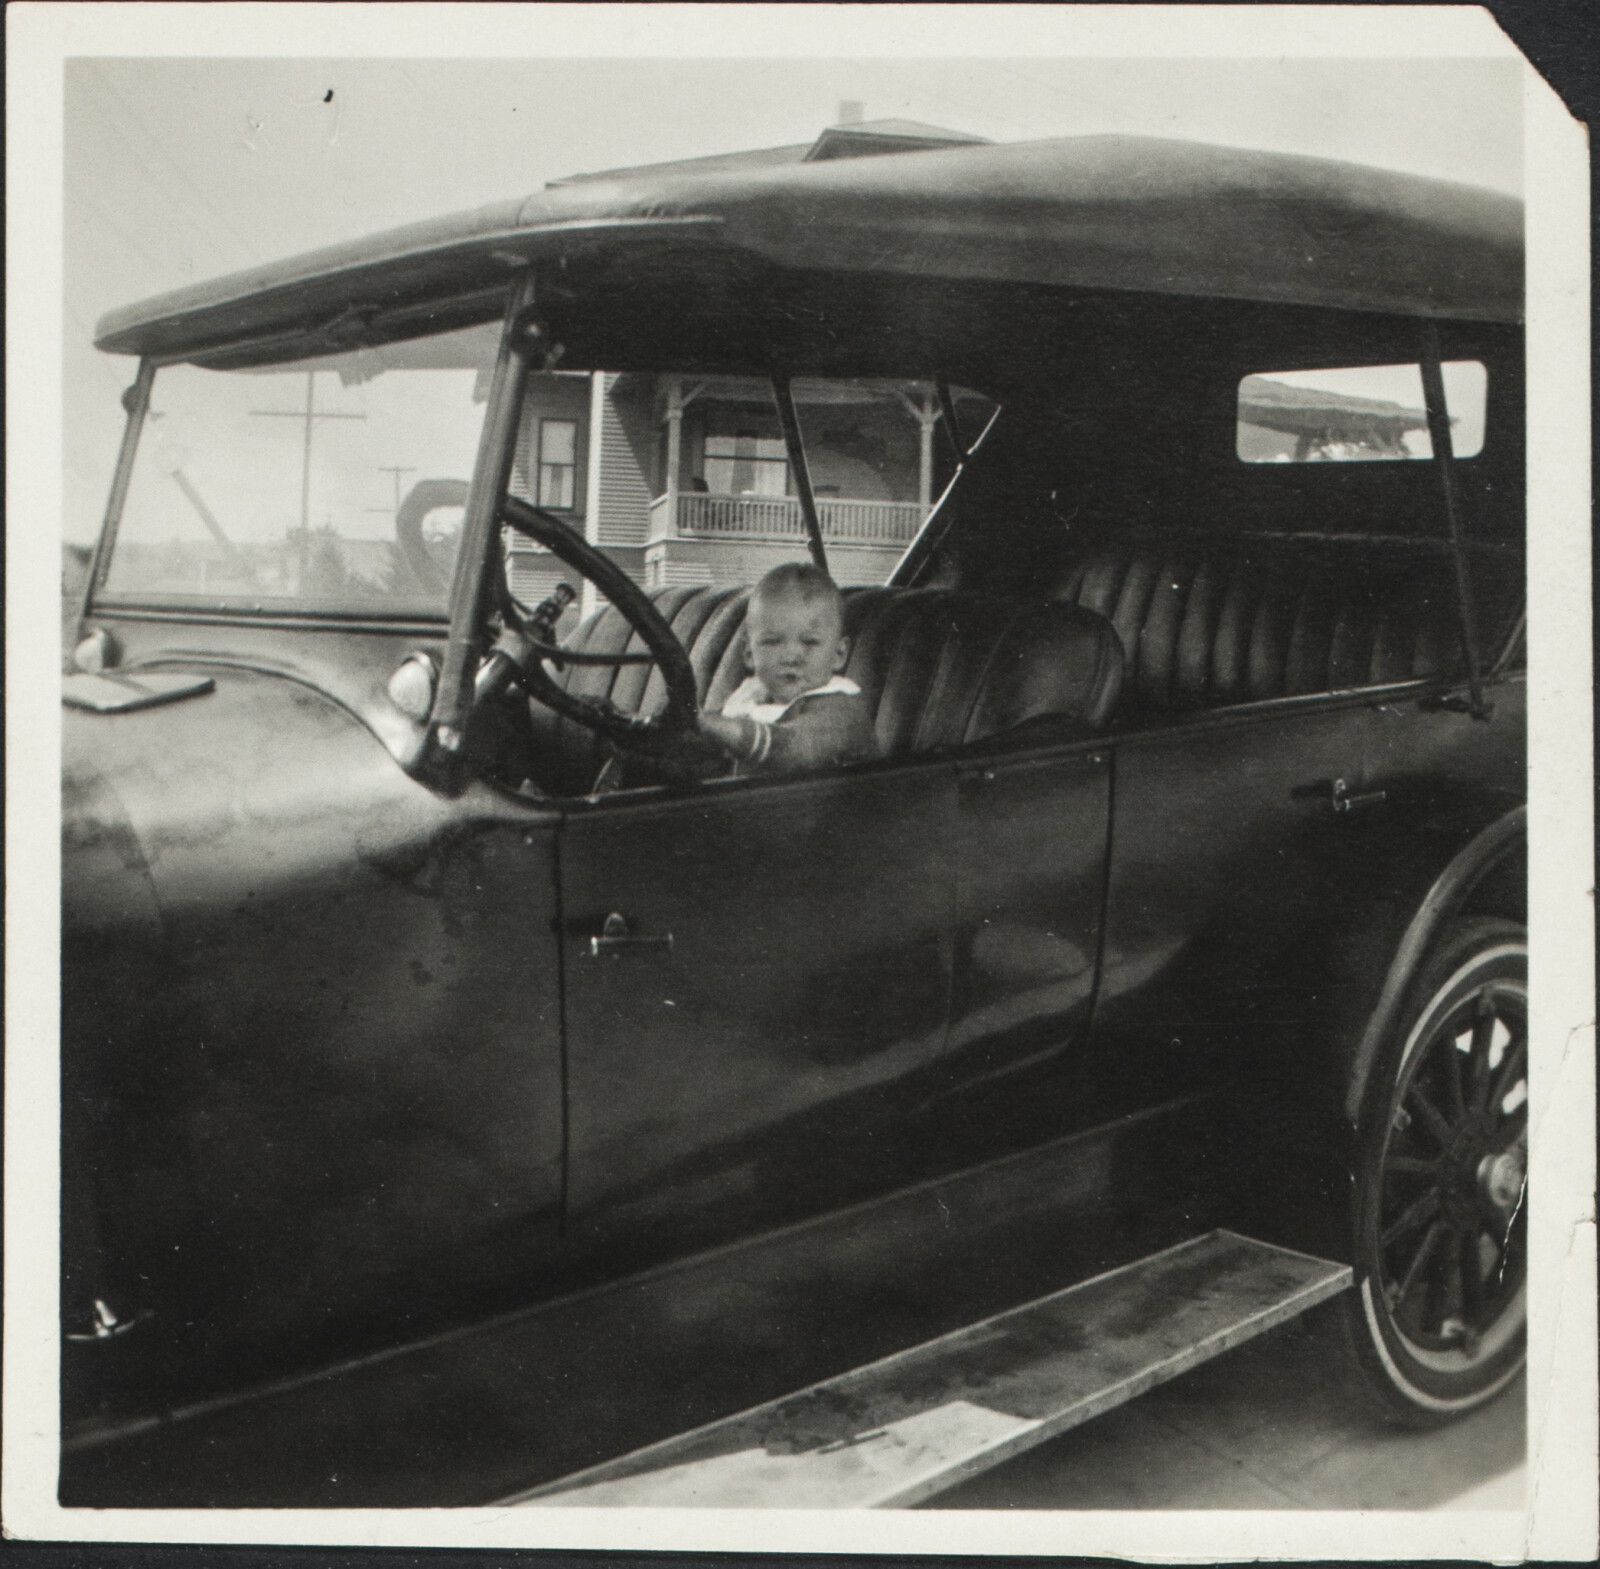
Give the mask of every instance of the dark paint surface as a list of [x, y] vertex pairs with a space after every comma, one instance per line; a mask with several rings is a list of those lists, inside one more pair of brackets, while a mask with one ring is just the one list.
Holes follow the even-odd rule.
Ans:
[[[1488, 724], [1418, 702], [1319, 701], [1051, 751], [870, 769], [855, 775], [604, 798], [557, 816], [480, 788], [447, 802], [414, 785], [354, 715], [296, 681], [215, 665], [216, 693], [141, 715], [67, 717], [64, 986], [69, 1308], [108, 1293], [124, 1315], [151, 1313], [125, 1344], [68, 1349], [69, 1416], [118, 1409], [417, 1334], [442, 1321], [783, 1222], [1102, 1119], [1272, 1051], [1277, 1092], [1317, 1061], [1317, 970], [1285, 958], [1385, 897], [1400, 920], [1442, 862], [1515, 791], [1522, 767], [1521, 684], [1502, 684]], [[614, 910], [640, 935], [674, 943], [594, 958], [588, 945]], [[1367, 815], [1332, 811], [1331, 778], [1392, 793]], [[1095, 1038], [1086, 1039], [1107, 877], [1111, 894]], [[569, 1163], [563, 1168], [562, 984], [565, 988]]]
[[[127, 716], [65, 715], [63, 1062], [69, 1190], [92, 1203], [97, 1263], [79, 1261], [89, 1217], [68, 1215], [67, 1314], [103, 1296], [124, 1319], [146, 1312], [126, 1348], [161, 1363], [149, 1376], [182, 1382], [225, 1355], [236, 1378], [351, 1320], [400, 1338], [464, 1286], [536, 1264], [555, 1239], [561, 1191], [561, 1066], [555, 942], [553, 822], [482, 791], [446, 804], [410, 781], [374, 737], [323, 696], [276, 677], [217, 667], [214, 694]], [[72, 1348], [85, 1358], [121, 1353], [121, 1344]]]
[[[905, 1082], [942, 1060], [945, 1049], [956, 779], [948, 762], [820, 778], [713, 786], [676, 799], [613, 801], [570, 814], [561, 848], [570, 1086], [569, 1219], [579, 1248], [646, 1230], [658, 1246], [672, 1236], [706, 1235], [790, 1213], [834, 1188], [901, 1114]], [[594, 957], [589, 946], [610, 913], [621, 914], [638, 937], [673, 941]]]
[[1282, 958], [1328, 897], [1329, 878], [1347, 849], [1350, 822], [1332, 810], [1332, 781], [1344, 777], [1352, 789], [1364, 788], [1371, 714], [1365, 706], [1338, 706], [1179, 726], [1120, 741], [1116, 749], [1117, 822], [1111, 858], [1109, 915], [1096, 1031], [1173, 1054], [1176, 1059], [1224, 1047], [1247, 1009], [1255, 1025], [1289, 1023], [1274, 1011], [1272, 980]]
[[960, 766], [955, 875], [955, 933], [950, 1045], [952, 1060], [966, 1062], [966, 1077], [1003, 1076], [1079, 1045], [1087, 1028], [1098, 962], [1111, 795], [1110, 751], [1081, 747], [1065, 755], [998, 757]]
[[[1198, 721], [1121, 740], [1116, 747], [1116, 822], [1112, 847], [1108, 924], [1094, 1051], [1109, 1071], [1151, 1084], [1193, 1072], [1262, 1074], [1272, 1096], [1287, 1093], [1296, 1114], [1328, 1106], [1340, 1087], [1350, 1034], [1371, 1009], [1404, 924], [1450, 857], [1519, 798], [1526, 768], [1522, 683], [1495, 686], [1496, 713], [1488, 722], [1440, 707], [1428, 697], [1333, 698]], [[1332, 783], [1342, 777], [1352, 796], [1383, 795], [1343, 813], [1333, 809]]]
[[1228, 1221], [1214, 1175], [1203, 1170], [1213, 1107], [1187, 1101], [950, 1178], [638, 1276], [230, 1405], [195, 1409], [120, 1441], [71, 1444], [63, 1458], [62, 1503], [111, 1507], [447, 1507], [486, 1503], [861, 1365]]

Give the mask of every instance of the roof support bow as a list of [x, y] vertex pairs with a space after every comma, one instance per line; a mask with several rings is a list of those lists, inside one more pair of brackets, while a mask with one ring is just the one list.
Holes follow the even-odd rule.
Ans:
[[811, 483], [791, 382], [787, 376], [774, 376], [772, 380], [773, 396], [781, 424], [789, 461], [807, 533], [809, 552], [815, 565], [827, 574], [828, 568], [818, 511]]
[[1460, 632], [1469, 683], [1468, 710], [1475, 718], [1487, 718], [1493, 710], [1484, 697], [1474, 610], [1466, 554], [1460, 526], [1460, 506], [1450, 422], [1443, 383], [1440, 343], [1437, 325], [1429, 321], [1424, 328], [1421, 367], [1426, 411], [1434, 458], [1439, 470], [1457, 599]]

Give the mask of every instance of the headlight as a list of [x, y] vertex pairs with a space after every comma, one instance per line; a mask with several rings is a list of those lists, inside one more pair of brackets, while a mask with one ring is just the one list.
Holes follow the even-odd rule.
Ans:
[[114, 667], [118, 660], [120, 652], [115, 641], [107, 631], [97, 628], [86, 635], [74, 649], [73, 662], [76, 669], [86, 672], [98, 672]]
[[388, 696], [398, 710], [419, 724], [427, 720], [432, 708], [437, 684], [437, 669], [433, 656], [427, 652], [417, 651], [408, 655], [391, 675], [387, 687]]

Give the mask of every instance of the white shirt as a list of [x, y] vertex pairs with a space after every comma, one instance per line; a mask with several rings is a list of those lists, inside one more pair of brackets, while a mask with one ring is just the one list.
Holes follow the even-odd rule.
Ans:
[[751, 675], [729, 696], [722, 708], [722, 716], [730, 718], [750, 718], [764, 724], [774, 724], [794, 705], [812, 696], [836, 694], [860, 695], [860, 688], [852, 679], [836, 674], [822, 685], [799, 695], [788, 702], [769, 701], [765, 689], [758, 677]]

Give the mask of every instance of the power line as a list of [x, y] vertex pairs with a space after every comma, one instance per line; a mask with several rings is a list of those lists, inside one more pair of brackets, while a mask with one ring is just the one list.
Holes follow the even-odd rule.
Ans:
[[393, 508], [379, 507], [370, 507], [363, 509], [367, 512], [381, 512], [396, 518], [400, 509], [401, 475], [416, 472], [415, 466], [378, 465], [378, 471], [393, 475], [394, 491]]
[[[103, 354], [96, 350], [92, 350], [95, 363], [107, 376], [116, 388], [120, 399], [126, 385], [113, 368], [111, 361]], [[75, 306], [64, 300], [63, 302], [66, 312], [83, 336], [84, 340], [92, 345], [93, 337], [92, 329], [86, 324]]]
[[118, 102], [125, 113], [161, 159], [193, 193], [218, 222], [244, 249], [253, 260], [260, 260], [260, 256], [254, 245], [240, 232], [182, 166], [165, 149], [148, 125], [102, 69], [90, 66], [90, 73], [102, 82], [108, 95]]
[[301, 505], [302, 554], [309, 548], [310, 485], [312, 438], [316, 421], [330, 419], [366, 420], [366, 413], [334, 411], [317, 408], [315, 402], [315, 371], [308, 371], [307, 376], [305, 407], [301, 410], [251, 410], [251, 415], [257, 417], [278, 417], [295, 419], [303, 422], [303, 439]]
[[85, 209], [107, 228], [111, 230], [122, 243], [154, 265], [158, 261], [143, 244], [110, 215], [102, 204], [86, 194], [69, 176], [65, 183], [66, 190], [80, 208]]

